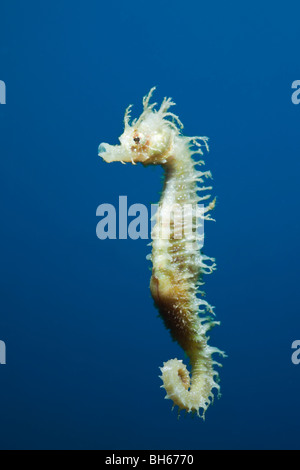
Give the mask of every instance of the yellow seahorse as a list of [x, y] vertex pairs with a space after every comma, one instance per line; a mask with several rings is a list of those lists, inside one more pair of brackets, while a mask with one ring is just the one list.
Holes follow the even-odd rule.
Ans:
[[99, 155], [107, 162], [135, 163], [140, 162], [145, 166], [152, 165], [162, 165], [165, 171], [164, 187], [155, 218], [156, 223], [152, 231], [152, 255], [148, 258], [152, 259], [153, 267], [150, 288], [156, 306], [173, 339], [177, 341], [189, 357], [192, 371], [191, 380], [188, 370], [181, 360], [173, 359], [165, 363], [161, 369], [163, 385], [167, 393], [166, 398], [170, 398], [180, 409], [199, 414], [202, 409], [202, 418], [214, 397], [213, 388], [219, 391], [218, 374], [212, 366], [219, 364], [212, 359], [212, 353], [218, 353], [224, 356], [223, 352], [208, 345], [206, 334], [217, 322], [212, 320], [213, 308], [196, 294], [205, 295], [198, 289], [202, 283], [202, 274], [211, 273], [216, 267], [214, 259], [205, 256], [199, 248], [203, 236], [198, 230], [205, 220], [210, 219], [209, 212], [215, 205], [214, 199], [201, 213], [190, 210], [191, 217], [176, 218], [176, 207], [196, 207], [203, 201], [210, 198], [208, 194], [200, 197], [197, 193], [213, 189], [202, 184], [205, 179], [211, 177], [210, 172], [203, 172], [196, 169], [204, 161], [195, 161], [192, 155], [203, 154], [201, 149], [202, 145], [208, 146], [206, 137], [186, 137], [181, 134], [182, 122], [168, 109], [174, 104], [171, 99], [165, 98], [159, 109], [155, 109], [156, 103], [148, 104], [155, 88], [151, 88], [149, 94], [143, 98], [143, 111], [140, 117], [130, 122], [130, 105], [126, 111], [124, 121], [125, 126], [124, 133], [119, 137], [120, 145], [114, 146], [102, 143], [99, 148]]

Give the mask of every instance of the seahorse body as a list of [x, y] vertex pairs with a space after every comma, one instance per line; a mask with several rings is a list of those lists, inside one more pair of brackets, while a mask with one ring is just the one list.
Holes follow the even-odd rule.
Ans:
[[[209, 199], [210, 195], [201, 196], [197, 194], [212, 189], [203, 184], [206, 178], [211, 178], [210, 172], [198, 171], [196, 167], [205, 163], [201, 161], [194, 161], [193, 155], [202, 154], [201, 145], [207, 146], [207, 137], [183, 137], [179, 131], [183, 127], [177, 116], [168, 111], [173, 102], [165, 98], [159, 110], [155, 110], [156, 103], [148, 104], [155, 88], [143, 99], [144, 110], [140, 117], [129, 124], [131, 106], [127, 109], [125, 115], [125, 128], [120, 140], [121, 145], [115, 146], [100, 144], [99, 155], [107, 162], [119, 161], [135, 163], [140, 162], [145, 166], [161, 164], [165, 171], [164, 187], [156, 216], [156, 223], [152, 232], [152, 259], [153, 267], [150, 288], [156, 306], [173, 339], [177, 341], [189, 357], [192, 371], [192, 379], [182, 360], [172, 359], [165, 363], [161, 369], [163, 385], [167, 393], [166, 398], [170, 398], [180, 411], [195, 412], [200, 416], [200, 409], [203, 417], [214, 396], [213, 389], [219, 390], [218, 375], [213, 366], [219, 364], [212, 359], [212, 353], [218, 353], [224, 356], [223, 352], [208, 345], [206, 334], [217, 322], [213, 321], [213, 308], [204, 300], [199, 298], [198, 294], [205, 295], [199, 289], [202, 284], [202, 275], [212, 272], [215, 268], [214, 260], [204, 255], [199, 248], [202, 236], [197, 229], [205, 220], [210, 219], [209, 212], [215, 206], [215, 199], [199, 214], [190, 210], [203, 201]], [[178, 207], [188, 208], [190, 217], [176, 218], [176, 211]]]

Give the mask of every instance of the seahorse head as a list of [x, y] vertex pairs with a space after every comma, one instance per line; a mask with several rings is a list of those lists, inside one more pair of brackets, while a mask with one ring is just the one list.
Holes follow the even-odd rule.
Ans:
[[177, 116], [167, 110], [174, 104], [171, 99], [165, 98], [158, 111], [154, 109], [157, 103], [149, 104], [150, 99], [155, 88], [152, 88], [149, 93], [143, 100], [143, 111], [140, 117], [134, 120], [130, 123], [130, 114], [131, 106], [128, 107], [125, 113], [124, 124], [125, 125], [123, 134], [119, 137], [120, 145], [113, 146], [103, 142], [99, 147], [99, 155], [107, 162], [119, 161], [123, 163], [130, 162], [134, 164], [140, 161], [143, 165], [156, 164], [162, 164], [166, 163], [168, 159], [172, 157], [172, 150], [181, 128], [183, 127]]

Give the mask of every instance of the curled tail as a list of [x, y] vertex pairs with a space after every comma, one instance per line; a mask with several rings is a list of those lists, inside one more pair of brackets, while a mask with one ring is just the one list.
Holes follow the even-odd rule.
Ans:
[[[162, 373], [161, 378], [163, 382], [162, 388], [166, 389], [166, 399], [171, 399], [173, 402], [173, 408], [178, 405], [179, 411], [184, 410], [189, 413], [191, 412], [196, 413], [204, 419], [206, 410], [214, 399], [213, 389], [216, 389], [220, 395], [220, 387], [218, 383], [218, 372], [213, 370], [213, 365], [217, 364], [211, 357], [211, 353], [207, 351], [202, 354], [200, 352], [198, 357], [191, 360], [191, 366], [192, 370], [191, 379], [188, 369], [182, 360], [174, 359], [165, 362], [161, 370]], [[199, 414], [202, 409], [202, 415]], [[207, 345], [208, 351], [210, 349]]]
[[[195, 413], [200, 417], [200, 409], [203, 417], [214, 396], [213, 392], [215, 388], [219, 392], [220, 388], [218, 381], [218, 372], [213, 369], [215, 365], [222, 366], [211, 357], [215, 352], [225, 357], [224, 353], [218, 349], [208, 345], [206, 333], [218, 323], [211, 318], [212, 308], [205, 300], [196, 298], [196, 291], [192, 292], [188, 282], [182, 282], [182, 272], [180, 275], [180, 279], [176, 280], [176, 275], [164, 272], [160, 268], [160, 272], [154, 272], [151, 281], [151, 290], [153, 298], [166, 327], [170, 332], [173, 339], [183, 348], [190, 360], [191, 368], [191, 378], [186, 366], [181, 360], [172, 359], [165, 363], [161, 369], [163, 383], [162, 388], [166, 389], [166, 397], [172, 400], [174, 406], [178, 406], [180, 410]], [[199, 317], [199, 304], [201, 308], [200, 312], [203, 316]]]

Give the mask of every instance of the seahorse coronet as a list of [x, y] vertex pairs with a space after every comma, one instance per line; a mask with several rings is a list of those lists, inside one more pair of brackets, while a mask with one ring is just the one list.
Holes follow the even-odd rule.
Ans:
[[[178, 117], [168, 109], [175, 104], [170, 98], [164, 98], [160, 108], [156, 109], [156, 103], [149, 104], [155, 87], [143, 99], [143, 111], [139, 118], [135, 119], [130, 123], [131, 105], [126, 110], [124, 120], [124, 133], [119, 137], [120, 145], [100, 144], [99, 154], [106, 162], [141, 163], [145, 166], [154, 165], [161, 165], [165, 171], [164, 185], [156, 214], [152, 219], [156, 222], [152, 231], [151, 254], [146, 257], [152, 262], [151, 293], [158, 311], [173, 339], [183, 348], [190, 360], [191, 374], [181, 359], [172, 359], [164, 363], [161, 369], [162, 388], [166, 391], [165, 399], [172, 399], [173, 407], [178, 406], [179, 414], [181, 410], [204, 417], [207, 409], [214, 399], [214, 389], [220, 394], [219, 375], [213, 366], [222, 366], [211, 358], [213, 354], [225, 355], [222, 351], [207, 344], [209, 339], [205, 334], [220, 322], [213, 320], [214, 308], [200, 296], [206, 295], [201, 288], [204, 274], [210, 274], [216, 270], [215, 259], [207, 256], [202, 251], [204, 232], [198, 229], [203, 228], [204, 221], [213, 220], [210, 213], [216, 206], [216, 197], [204, 207], [198, 205], [212, 198], [210, 194], [205, 194], [213, 188], [206, 185], [206, 181], [212, 178], [211, 172], [199, 170], [204, 164], [203, 160], [194, 160], [195, 156], [204, 154], [203, 149], [209, 150], [207, 137], [186, 137], [181, 134], [183, 126]], [[181, 219], [179, 214], [186, 210]]]

